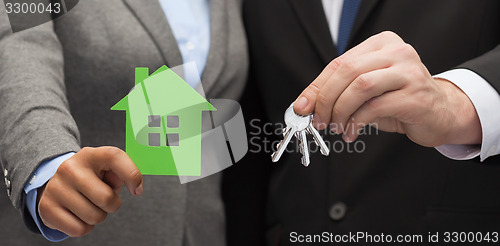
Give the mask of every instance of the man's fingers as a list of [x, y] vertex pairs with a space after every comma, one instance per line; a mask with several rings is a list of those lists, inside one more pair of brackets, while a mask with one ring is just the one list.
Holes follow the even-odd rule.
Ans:
[[107, 213], [98, 207], [90, 201], [80, 193], [72, 189], [63, 189], [59, 189], [60, 194], [61, 195], [54, 199], [58, 199], [58, 203], [70, 211], [82, 221], [89, 225], [96, 225], [103, 222], [107, 218]]
[[349, 61], [364, 54], [380, 50], [385, 46], [397, 43], [402, 43], [403, 41], [399, 36], [392, 32], [386, 31], [373, 36], [367, 39], [358, 45], [347, 51], [341, 56], [330, 62], [321, 73], [298, 97], [294, 104], [294, 110], [297, 114], [306, 115], [315, 111], [315, 107], [317, 96], [321, 89], [327, 82], [330, 78], [345, 61]]
[[316, 98], [321, 89], [333, 75], [345, 60], [350, 60], [356, 57], [361, 55], [375, 50], [382, 46], [379, 44], [381, 43], [374, 38], [369, 38], [360, 44], [351, 49], [347, 51], [341, 56], [333, 60], [329, 63], [315, 80], [303, 91], [294, 104], [294, 111], [298, 114], [305, 115], [309, 114], [313, 112], [315, 106]]
[[355, 79], [344, 91], [339, 97], [333, 107], [331, 119], [330, 120], [332, 128], [338, 131], [335, 133], [341, 134], [343, 129], [345, 129], [347, 121], [351, 115], [367, 101], [373, 98], [381, 95], [387, 92], [401, 89], [405, 84], [405, 78], [394, 69], [390, 68], [381, 69], [362, 74]]
[[113, 172], [107, 171], [109, 172], [105, 172], [103, 179], [103, 181], [107, 184], [118, 194], [124, 184], [124, 181], [122, 180]]
[[363, 127], [375, 122], [379, 119], [391, 118], [392, 117], [399, 114], [404, 106], [401, 102], [401, 97], [398, 92], [388, 92], [382, 95], [371, 99], [364, 103], [350, 118], [347, 123], [347, 127], [342, 137], [347, 142], [353, 142], [358, 136]]
[[76, 181], [78, 190], [94, 204], [100, 208], [108, 213], [114, 213], [120, 208], [121, 204], [121, 199], [117, 193], [108, 185], [99, 179], [90, 169], [86, 175], [86, 179], [81, 179]]
[[318, 94], [323, 86], [329, 79], [339, 67], [341, 63], [341, 56], [331, 61], [314, 81], [302, 92], [294, 103], [294, 110], [296, 114], [303, 115], [311, 114], [314, 110], [315, 102]]
[[65, 183], [59, 184], [59, 179], [52, 179], [49, 184], [58, 191], [58, 187], [67, 187], [69, 183], [72, 187], [72, 188], [78, 191], [82, 194], [94, 204], [106, 212], [112, 213], [118, 210], [121, 205], [121, 198], [113, 190], [110, 186], [103, 182], [91, 168], [84, 168], [76, 169], [72, 160], [68, 160], [59, 166], [57, 171], [61, 178]]
[[372, 71], [389, 67], [392, 65], [392, 59], [380, 51], [376, 51], [359, 56], [343, 63], [340, 66], [335, 73], [321, 89], [317, 96], [315, 108], [314, 125], [317, 129], [323, 129], [327, 127], [330, 122], [333, 107], [338, 98], [351, 83], [359, 76]]
[[123, 180], [129, 191], [133, 195], [139, 196], [138, 195], [142, 194], [143, 188], [143, 184], [142, 175], [139, 170], [133, 162], [125, 152], [117, 148], [113, 147], [101, 147], [92, 149], [92, 153], [88, 156], [88, 161], [93, 167], [95, 171], [100, 172], [106, 171], [110, 171], [116, 174], [116, 176]]
[[331, 61], [324, 69], [320, 74], [301, 94], [297, 99], [294, 104], [294, 110], [297, 114], [304, 115], [310, 114], [314, 111], [315, 103], [318, 95], [320, 91], [323, 87], [330, 79], [334, 75], [337, 70], [344, 62], [344, 61], [353, 59], [358, 56], [362, 55], [371, 51], [378, 46], [371, 44], [374, 40], [368, 40], [351, 49], [346, 52], [341, 56]]
[[42, 198], [40, 201], [38, 209], [39, 209], [39, 214], [44, 224], [53, 229], [61, 231], [71, 237], [80, 237], [85, 235], [89, 233], [94, 227], [85, 223], [68, 210], [47, 199]]

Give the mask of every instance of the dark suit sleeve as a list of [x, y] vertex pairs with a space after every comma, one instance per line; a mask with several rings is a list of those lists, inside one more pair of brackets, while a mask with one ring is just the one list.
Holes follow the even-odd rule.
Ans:
[[478, 74], [486, 80], [500, 93], [500, 44], [496, 48], [479, 57], [472, 60], [468, 61], [458, 67], [468, 69]]
[[[458, 67], [468, 69], [476, 73], [490, 83], [495, 90], [500, 94], [500, 44], [492, 50], [488, 52], [483, 55], [476, 58], [468, 61]], [[500, 163], [500, 155], [492, 156], [486, 159], [485, 159], [484, 163], [489, 164], [496, 163], [494, 164]], [[479, 158], [474, 159], [479, 162]], [[500, 125], [500, 122], [496, 123]], [[500, 108], [499, 111], [500, 114]]]

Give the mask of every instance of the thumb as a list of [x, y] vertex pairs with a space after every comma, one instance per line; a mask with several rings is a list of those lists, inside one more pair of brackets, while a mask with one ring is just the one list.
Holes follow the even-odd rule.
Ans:
[[307, 115], [313, 112], [314, 108], [314, 103], [309, 103], [309, 99], [305, 96], [302, 95], [298, 97], [293, 104], [293, 108], [295, 113], [299, 115]]
[[294, 103], [294, 113], [301, 115], [307, 115], [313, 113], [315, 108], [317, 98], [320, 91], [332, 76], [341, 64], [342, 59], [340, 57], [331, 61], [312, 83], [307, 86], [296, 100]]

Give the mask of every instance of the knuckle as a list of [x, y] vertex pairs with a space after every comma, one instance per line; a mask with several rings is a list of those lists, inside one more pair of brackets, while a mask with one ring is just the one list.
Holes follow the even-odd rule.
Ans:
[[57, 215], [55, 210], [53, 209], [57, 206], [54, 205], [45, 198], [41, 198], [39, 202], [38, 207], [38, 213], [40, 217], [44, 224], [53, 229], [59, 229], [52, 225], [52, 224]]
[[92, 151], [94, 148], [90, 147], [86, 147], [82, 148], [79, 152], [83, 153], [87, 153]]
[[63, 176], [71, 176], [75, 173], [73, 172], [74, 168], [71, 166], [73, 166], [73, 162], [68, 159], [69, 160], [64, 161], [59, 167], [58, 166], [57, 173], [62, 175]]
[[341, 119], [342, 117], [343, 119], [343, 112], [339, 106], [335, 105], [333, 108], [332, 112], [333, 116], [332, 114], [332, 119], [333, 121], [337, 121]]
[[410, 44], [404, 43], [396, 46], [396, 50], [395, 52], [399, 55], [403, 56], [404, 57], [410, 58], [411, 57], [415, 57], [417, 54], [416, 50]]
[[107, 213], [102, 213], [98, 216], [97, 221], [96, 225], [97, 224], [103, 223], [106, 219], [107, 217]]
[[135, 168], [134, 169], [129, 175], [130, 179], [137, 185], [139, 185], [142, 181], [142, 175], [139, 170], [140, 169]]
[[[317, 95], [320, 91], [320, 89], [318, 85], [314, 83], [311, 83], [308, 87], [309, 91], [308, 89], [308, 93], [313, 93], [311, 94]], [[306, 96], [307, 98], [307, 95]]]
[[75, 161], [73, 160], [68, 159], [59, 166], [56, 173], [61, 180], [57, 179], [54, 180], [54, 184], [56, 181], [57, 183], [62, 182], [65, 180], [72, 182], [81, 182], [84, 180], [86, 180], [81, 171], [81, 170]]
[[395, 33], [391, 31], [384, 31], [382, 32], [378, 35], [377, 36], [383, 39], [390, 38], [394, 37]]
[[392, 31], [387, 30], [382, 32], [381, 31], [380, 35], [387, 36], [397, 35]]
[[359, 91], [365, 92], [370, 90], [374, 87], [374, 83], [370, 75], [366, 74], [363, 74], [359, 76], [358, 77], [354, 83], [355, 83], [355, 88]]
[[84, 236], [90, 232], [93, 228], [93, 226], [84, 224], [82, 223], [80, 223], [68, 229], [68, 232], [69, 236], [74, 237], [80, 237]]
[[423, 81], [423, 80], [425, 77], [425, 75], [420, 67], [416, 66], [409, 66], [406, 72], [405, 71], [405, 76], [407, 76], [407, 80], [411, 82], [416, 81]]
[[42, 193], [40, 193], [41, 197], [41, 198], [46, 197], [46, 196], [54, 191], [57, 192], [59, 187], [64, 186], [61, 181], [59, 176], [54, 175], [45, 185], [45, 189], [44, 187]]
[[109, 213], [113, 213], [117, 212], [120, 208], [122, 203], [121, 198], [118, 197], [115, 202], [114, 206], [113, 206], [109, 208]]
[[326, 67], [326, 68], [334, 71], [338, 69], [341, 66], [343, 59], [342, 57], [338, 57], [336, 58], [329, 63]]
[[46, 226], [51, 229], [56, 230], [58, 230], [58, 228], [52, 224], [48, 222], [42, 220], [45, 226]]
[[104, 212], [95, 212], [89, 215], [89, 224], [92, 225], [96, 225], [101, 223], [104, 222], [107, 216], [108, 215]]
[[53, 206], [51, 206], [47, 199], [48, 198], [42, 197], [39, 202], [38, 207], [39, 212], [40, 216], [40, 217], [45, 218], [50, 214], [50, 211]]
[[379, 109], [381, 105], [380, 106], [380, 101], [375, 98], [373, 99], [369, 99], [371, 100], [367, 101], [367, 106], [369, 110], [370, 111], [374, 113], [376, 113]]
[[104, 158], [109, 162], [113, 161], [118, 155], [122, 154], [123, 151], [116, 147], [109, 146], [107, 147], [101, 147], [105, 154], [104, 153]]
[[357, 69], [357, 63], [355, 59], [351, 59], [347, 61], [346, 61], [341, 64], [339, 69], [343, 72], [348, 74], [351, 73], [356, 73]]
[[318, 107], [315, 109], [318, 110], [319, 108], [326, 107], [326, 105], [328, 105], [329, 100], [327, 94], [326, 96], [325, 92], [321, 91], [318, 94], [317, 101]]
[[100, 198], [97, 205], [102, 208], [107, 208], [112, 206], [115, 200], [115, 193], [110, 190], [106, 189], [100, 197]]
[[380, 37], [384, 39], [392, 39], [399, 38], [399, 36], [395, 33], [392, 31], [384, 31], [380, 33], [379, 36]]

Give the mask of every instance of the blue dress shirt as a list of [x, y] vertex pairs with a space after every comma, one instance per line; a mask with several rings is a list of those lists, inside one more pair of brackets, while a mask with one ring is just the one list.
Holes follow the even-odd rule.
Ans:
[[[166, 16], [176, 40], [183, 59], [184, 63], [194, 62], [197, 66], [184, 66], [184, 76], [186, 82], [195, 89], [200, 82], [200, 78], [205, 67], [208, 55], [210, 42], [210, 20], [209, 22], [210, 11], [208, 0], [187, 0], [183, 1], [173, 0], [159, 0], [161, 6]], [[26, 195], [26, 205], [38, 228], [44, 237], [50, 241], [55, 242], [61, 241], [69, 237], [60, 231], [51, 229], [44, 225], [37, 212], [37, 189], [45, 184], [56, 172], [61, 163], [73, 156], [73, 152], [42, 162], [24, 188]]]
[[71, 157], [76, 153], [71, 152], [66, 154], [62, 155], [51, 160], [42, 162], [35, 172], [32, 176], [29, 182], [25, 185], [24, 189], [26, 193], [26, 199], [25, 201], [29, 211], [35, 222], [40, 231], [45, 238], [53, 242], [61, 241], [67, 238], [67, 235], [57, 230], [54, 230], [45, 226], [39, 217], [36, 204], [37, 200], [37, 189], [45, 184], [56, 172], [58, 168], [63, 162]]
[[193, 70], [193, 66], [184, 66], [184, 78], [186, 82], [194, 88], [199, 84], [202, 73], [205, 67], [209, 50], [210, 38], [210, 19], [209, 15], [210, 9], [208, 0], [187, 0], [182, 1], [174, 0], [160, 0], [160, 3], [167, 18], [178, 45], [184, 63], [195, 62], [198, 71]]

